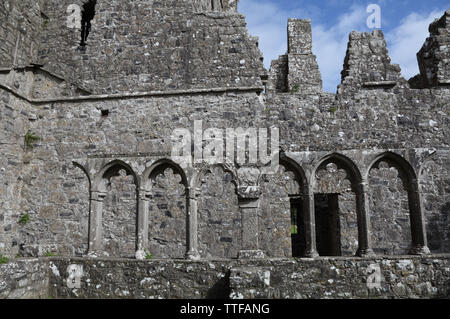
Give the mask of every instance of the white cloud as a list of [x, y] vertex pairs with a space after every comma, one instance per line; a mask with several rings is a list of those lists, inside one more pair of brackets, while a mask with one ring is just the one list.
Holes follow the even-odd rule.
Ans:
[[346, 53], [349, 35], [352, 31], [366, 28], [365, 24], [367, 18], [367, 14], [364, 7], [360, 6], [352, 6], [349, 12], [339, 17], [338, 23], [330, 28], [328, 28], [321, 24], [312, 24], [313, 44], [313, 52], [316, 54], [323, 81], [323, 87], [325, 91], [332, 92], [336, 92], [337, 85], [341, 82], [341, 74]]
[[[348, 12], [338, 17], [336, 24], [330, 27], [312, 19], [313, 51], [317, 58], [323, 81], [324, 90], [330, 92], [336, 92], [337, 85], [341, 82], [341, 75], [350, 32], [355, 31], [367, 31], [366, 20], [369, 15], [366, 11], [366, 7], [361, 5], [354, 5], [349, 8]], [[253, 0], [246, 0], [240, 2], [239, 11], [245, 13], [250, 35], [259, 36], [260, 49], [263, 53], [266, 68], [269, 68], [272, 60], [276, 59], [287, 51], [287, 18], [309, 18], [314, 15], [315, 8], [288, 10], [283, 9], [275, 1]], [[445, 10], [434, 10], [429, 14], [422, 14], [412, 13], [400, 21], [400, 25], [387, 33], [384, 29], [392, 62], [400, 64], [403, 76], [408, 79], [418, 73], [416, 54], [428, 36], [428, 25], [436, 18], [440, 17]]]
[[239, 3], [239, 11], [245, 13], [250, 35], [259, 37], [259, 46], [264, 55], [266, 68], [269, 68], [272, 60], [277, 59], [279, 55], [285, 54], [287, 47], [287, 22], [288, 18], [301, 15], [301, 10], [296, 10], [293, 12], [289, 12], [280, 8], [277, 4], [269, 2], [254, 0], [246, 0]]
[[440, 11], [436, 10], [428, 14], [424, 14], [412, 13], [402, 20], [400, 21], [400, 25], [385, 35], [388, 43], [389, 54], [391, 57], [392, 63], [399, 64], [402, 70], [402, 74], [407, 80], [419, 73], [419, 71], [416, 54], [421, 48], [427, 37], [429, 36], [428, 27], [436, 18], [440, 18], [445, 10]]
[[[300, 9], [290, 10], [285, 10], [274, 3], [255, 0], [248, 0], [240, 2], [239, 11], [245, 13], [250, 35], [259, 37], [260, 50], [263, 52], [265, 65], [268, 69], [272, 60], [277, 59], [279, 55], [285, 54], [287, 49], [287, 22], [288, 18], [310, 18], [310, 13], [315, 10], [312, 6], [309, 10]], [[313, 51], [317, 57], [324, 84], [324, 90], [334, 92], [340, 80], [340, 74], [345, 56], [349, 33], [354, 30], [360, 29], [361, 25], [365, 25], [367, 15], [363, 6], [352, 6], [350, 11], [339, 18], [339, 23], [329, 29], [320, 24], [312, 22], [313, 44]]]

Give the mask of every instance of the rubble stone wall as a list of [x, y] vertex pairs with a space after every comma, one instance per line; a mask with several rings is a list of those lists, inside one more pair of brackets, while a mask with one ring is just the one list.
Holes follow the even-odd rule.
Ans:
[[[52, 259], [56, 271], [49, 271], [49, 294], [55, 298], [185, 298], [189, 299], [240, 298], [250, 299], [257, 298], [270, 299], [335, 298], [448, 298], [450, 286], [450, 271], [448, 257], [437, 256], [432, 258], [382, 257], [372, 259], [334, 258], [313, 260], [297, 259], [287, 259], [256, 261], [220, 261], [216, 260], [197, 262], [175, 261], [144, 261], [65, 259]], [[68, 289], [66, 282], [69, 275], [66, 271], [70, 264], [84, 266], [80, 289]], [[377, 269], [378, 279], [372, 279], [373, 269]], [[376, 284], [371, 287], [367, 282]]]
[[[267, 258], [289, 258], [313, 243], [315, 195], [337, 196], [338, 203], [333, 222], [340, 245], [332, 249], [344, 256], [359, 254], [371, 243], [376, 254], [402, 255], [410, 253], [427, 253], [427, 244], [433, 254], [450, 253], [449, 197], [450, 192], [449, 99], [445, 46], [448, 41], [448, 11], [430, 27], [429, 43], [442, 45], [430, 50], [425, 68], [433, 69], [440, 82], [418, 87], [402, 78], [400, 67], [391, 64], [382, 31], [365, 33], [351, 32], [341, 82], [336, 94], [322, 92], [320, 75], [311, 47], [310, 20], [290, 20], [288, 24], [289, 51], [272, 64], [270, 72], [264, 70], [256, 39], [248, 35], [244, 17], [234, 10], [237, 1], [97, 1], [86, 46], [80, 43], [81, 29], [67, 26], [68, 4], [84, 5], [84, 0], [47, 1], [7, 1], [0, 5], [1, 25], [0, 40], [6, 38], [0, 60], [0, 105], [0, 254], [9, 257], [40, 257], [57, 254], [67, 258], [91, 254], [119, 258], [149, 254], [172, 267], [184, 267], [188, 261], [172, 264], [172, 258], [211, 259], [235, 259], [251, 252]], [[185, 169], [172, 161], [173, 131], [182, 127], [193, 134], [196, 121], [201, 121], [203, 133], [206, 129], [279, 128], [282, 165], [276, 174], [263, 174], [261, 164], [241, 165], [234, 161], [217, 165], [201, 162]], [[165, 296], [206, 295], [213, 277], [224, 284], [214, 268], [199, 291], [188, 288], [193, 278], [186, 270], [171, 277], [183, 286], [164, 292]], [[442, 296], [446, 277], [420, 277], [413, 288], [398, 288], [406, 295]], [[446, 272], [445, 258], [437, 262], [406, 257], [416, 270]], [[319, 259], [310, 263], [337, 263], [356, 277], [360, 261], [351, 259]], [[38, 46], [16, 41], [10, 27], [22, 19], [27, 40], [40, 42]], [[291, 217], [293, 204], [303, 215], [296, 239]], [[241, 287], [236, 292], [248, 297], [246, 282], [236, 277], [229, 287]], [[105, 268], [117, 269], [118, 275], [132, 261], [113, 262]], [[218, 270], [240, 263], [234, 260], [214, 265]], [[367, 291], [350, 291], [345, 287], [345, 294], [362, 297]], [[195, 144], [192, 138], [192, 151], [203, 149], [205, 141]], [[133, 288], [131, 295], [148, 296], [146, 291]], [[34, 34], [39, 19], [43, 19], [40, 37]], [[70, 292], [57, 288], [56, 296], [70, 296]], [[327, 272], [317, 271], [310, 279], [316, 281]], [[204, 272], [205, 261], [191, 264]], [[87, 273], [97, 264], [86, 260]], [[385, 294], [399, 294], [390, 285]], [[13, 67], [13, 44], [17, 65]], [[300, 276], [287, 270], [285, 276]], [[383, 269], [392, 264], [389, 256]], [[292, 264], [284, 263], [281, 269], [288, 269]], [[35, 56], [39, 63], [29, 66]], [[413, 289], [424, 286], [425, 293]], [[68, 260], [59, 261], [64, 269]], [[301, 296], [291, 290], [290, 296]], [[308, 268], [301, 269], [308, 276]]]

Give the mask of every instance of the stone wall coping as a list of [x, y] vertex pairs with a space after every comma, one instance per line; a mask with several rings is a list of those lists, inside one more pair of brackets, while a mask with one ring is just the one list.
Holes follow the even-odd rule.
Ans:
[[167, 96], [190, 95], [217, 93], [238, 92], [255, 92], [259, 94], [263, 91], [263, 87], [226, 87], [202, 89], [173, 90], [163, 91], [158, 91], [136, 92], [116, 94], [91, 95], [72, 97], [60, 97], [44, 99], [36, 99], [27, 97], [8, 86], [4, 84], [0, 84], [0, 88], [12, 93], [18, 97], [32, 104], [39, 104], [63, 102], [76, 102], [102, 100], [124, 99], [148, 97]]
[[398, 255], [394, 256], [382, 255], [366, 257], [327, 257], [305, 258], [268, 258], [251, 260], [233, 259], [202, 259], [193, 261], [188, 259], [159, 259], [143, 260], [120, 258], [115, 258], [101, 257], [97, 258], [87, 257], [39, 257], [12, 259], [6, 264], [2, 265], [4, 266], [15, 262], [33, 262], [40, 261], [44, 262], [59, 261], [90, 262], [110, 262], [155, 263], [171, 263], [173, 262], [189, 264], [197, 264], [218, 262], [223, 263], [227, 263], [246, 264], [250, 263], [267, 264], [281, 262], [300, 262], [323, 261], [361, 261], [400, 260], [445, 260], [450, 259], [450, 254], [438, 254], [434, 255], [426, 255], [422, 256], [418, 255]]

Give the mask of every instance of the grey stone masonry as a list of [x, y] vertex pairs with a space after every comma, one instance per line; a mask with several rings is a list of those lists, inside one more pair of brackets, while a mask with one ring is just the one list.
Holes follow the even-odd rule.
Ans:
[[427, 87], [446, 86], [450, 85], [450, 10], [447, 10], [443, 16], [432, 23], [429, 28], [430, 36], [425, 43], [417, 55], [420, 70], [420, 74], [417, 78], [418, 82], [417, 87]]
[[29, 0], [23, 0], [19, 1], [11, 0], [3, 0], [0, 4], [0, 68], [4, 67], [19, 66], [25, 66], [31, 63], [36, 62], [38, 49], [40, 44], [40, 36], [41, 28], [46, 18], [42, 13], [42, 5], [43, 1]]
[[312, 40], [311, 21], [308, 19], [289, 19], [287, 31], [288, 33], [288, 50], [287, 55], [280, 56], [278, 60], [273, 61], [269, 75], [270, 79], [270, 83], [267, 88], [269, 93], [273, 91], [278, 92], [289, 92], [307, 94], [317, 94], [322, 92], [322, 80], [318, 65], [316, 61], [316, 57], [312, 51]]
[[355, 31], [350, 33], [348, 47], [342, 73], [342, 82], [339, 88], [340, 93], [350, 90], [354, 90], [358, 88], [385, 87], [392, 87], [398, 85], [406, 86], [407, 82], [401, 75], [401, 70], [398, 64], [391, 64], [391, 60], [388, 54], [383, 32], [379, 29], [372, 32], [366, 32], [360, 33]]
[[[51, 260], [52, 269], [49, 273], [49, 295], [55, 298], [134, 298], [141, 299], [154, 298], [213, 299], [217, 298], [226, 299], [294, 299], [321, 298], [325, 299], [368, 298], [378, 299], [383, 298], [448, 298], [450, 273], [448, 256], [437, 256], [433, 258], [389, 257], [370, 258], [365, 260], [350, 258], [331, 259], [325, 258], [314, 260], [309, 259], [253, 260], [229, 261], [219, 260], [196, 262], [155, 260], [151, 261], [56, 259]], [[80, 288], [68, 288], [67, 281], [69, 275], [67, 271], [69, 265], [83, 266], [83, 272], [80, 278]]]
[[310, 20], [303, 20], [289, 19], [288, 24], [288, 89], [291, 91], [301, 91], [305, 94], [318, 93], [322, 91], [322, 81], [321, 76], [315, 55], [312, 52], [312, 37], [311, 24]]
[[[261, 76], [264, 72], [260, 51], [248, 35], [244, 17], [234, 9], [212, 9], [197, 10], [201, 5], [192, 0], [167, 1], [121, 0], [110, 1], [96, 0], [95, 13], [85, 45], [80, 45], [81, 31], [77, 28], [69, 28], [66, 24], [68, 6], [74, 4], [82, 8], [83, 0], [49, 0], [46, 13], [49, 18], [41, 38], [39, 61], [50, 71], [85, 87], [98, 94], [127, 92], [230, 87], [242, 87], [261, 86]], [[235, 6], [230, 1], [202, 1], [210, 4], [223, 2], [224, 7]], [[261, 70], [255, 73], [255, 69]]]
[[13, 260], [0, 266], [0, 298], [9, 299], [74, 299], [78, 298], [111, 299], [123, 298], [146, 299], [164, 298], [199, 299], [297, 299], [318, 298], [327, 299], [370, 298], [427, 299], [448, 298], [449, 293], [450, 267], [448, 254], [424, 258], [407, 256], [388, 257], [382, 256], [362, 260], [358, 258], [279, 259], [253, 260], [215, 260], [194, 262], [179, 260], [152, 260], [142, 261], [119, 259], [95, 259], [50, 257], [46, 258]]
[[47, 299], [49, 297], [49, 272], [54, 265], [45, 260], [34, 258], [36, 259], [30, 259], [12, 260], [4, 264], [0, 264], [0, 299]]
[[[0, 266], [0, 296], [6, 298], [42, 297], [46, 295], [61, 298], [184, 298], [220, 297], [279, 298], [448, 297], [450, 238], [450, 88], [448, 84], [448, 10], [430, 26], [430, 35], [418, 56], [421, 74], [409, 82], [402, 77], [400, 67], [391, 63], [382, 31], [350, 34], [346, 58], [343, 62], [342, 81], [335, 94], [323, 92], [320, 72], [312, 48], [311, 20], [288, 20], [288, 51], [265, 70], [257, 39], [248, 34], [244, 16], [237, 12], [237, 1], [145, 0], [28, 0], [24, 1], [3, 1], [0, 5], [0, 237], [0, 261], [11, 260]], [[184, 166], [172, 153], [181, 140], [186, 142], [183, 150], [193, 163]], [[234, 157], [210, 162], [203, 155], [217, 156], [222, 152], [245, 154], [245, 163]], [[260, 157], [270, 148], [279, 163], [272, 172]], [[259, 137], [249, 136], [248, 143], [226, 143], [240, 134], [246, 136], [258, 131]], [[264, 133], [280, 143], [264, 147]], [[72, 288], [77, 282], [77, 275], [82, 288]]]

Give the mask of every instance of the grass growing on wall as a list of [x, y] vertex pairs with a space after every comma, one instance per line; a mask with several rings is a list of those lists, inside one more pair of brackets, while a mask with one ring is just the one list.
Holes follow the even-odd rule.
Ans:
[[37, 142], [42, 139], [41, 138], [31, 131], [29, 130], [26, 134], [24, 138], [26, 148], [32, 148], [36, 142]]
[[30, 216], [27, 212], [27, 214], [25, 214], [19, 219], [19, 223], [23, 225], [26, 225], [30, 220]]
[[0, 255], [0, 264], [6, 264], [9, 260], [8, 258], [3, 256], [4, 255]]

